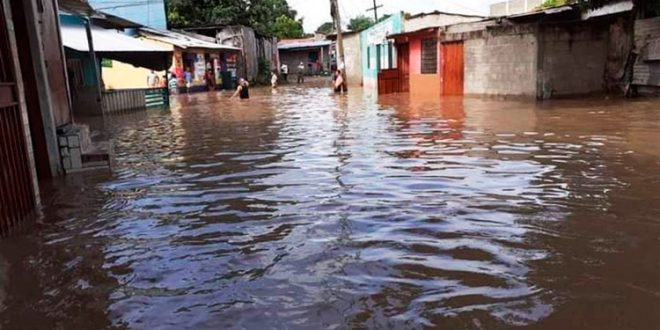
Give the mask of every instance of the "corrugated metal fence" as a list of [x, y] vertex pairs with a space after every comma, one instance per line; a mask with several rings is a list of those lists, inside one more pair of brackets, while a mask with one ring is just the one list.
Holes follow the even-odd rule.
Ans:
[[103, 97], [102, 104], [104, 114], [114, 114], [134, 110], [144, 109], [152, 107], [159, 107], [169, 105], [169, 96], [166, 88], [150, 88], [148, 89], [128, 89], [107, 91], [103, 92]]

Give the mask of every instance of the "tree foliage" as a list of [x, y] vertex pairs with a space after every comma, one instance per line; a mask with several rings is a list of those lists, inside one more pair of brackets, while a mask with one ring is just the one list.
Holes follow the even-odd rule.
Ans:
[[279, 17], [284, 16], [296, 21], [297, 12], [289, 7], [287, 0], [171, 0], [167, 0], [168, 18], [170, 25], [178, 28], [214, 25], [235, 24], [250, 26], [260, 33], [268, 35], [275, 35], [276, 22]]
[[276, 19], [273, 29], [275, 35], [280, 39], [303, 38], [304, 34], [303, 25], [302, 20], [296, 20], [289, 17], [284, 14]]
[[363, 30], [369, 28], [375, 24], [374, 20], [371, 18], [364, 16], [365, 15], [361, 15], [354, 18], [350, 19], [349, 24], [347, 28], [352, 31], [358, 31]]
[[334, 23], [330, 22], [325, 22], [317, 28], [316, 33], [323, 34], [329, 34], [333, 33], [335, 29], [334, 27]]

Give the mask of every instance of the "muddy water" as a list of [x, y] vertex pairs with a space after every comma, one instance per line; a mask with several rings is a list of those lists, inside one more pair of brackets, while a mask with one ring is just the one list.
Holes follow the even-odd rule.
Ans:
[[86, 329], [109, 328], [159, 329], [286, 329], [405, 328], [496, 329], [520, 326], [537, 329], [653, 329], [660, 323], [660, 101], [565, 101], [539, 105], [528, 102], [469, 99], [426, 100], [407, 96], [374, 97], [355, 88], [348, 97], [331, 97], [326, 89], [292, 87], [274, 95], [258, 89], [250, 102], [229, 102], [220, 93], [179, 97], [170, 112], [152, 111], [87, 122], [114, 142], [113, 172], [82, 175], [57, 181], [44, 190], [44, 217], [27, 232], [0, 243], [6, 300], [0, 318], [2, 329]]

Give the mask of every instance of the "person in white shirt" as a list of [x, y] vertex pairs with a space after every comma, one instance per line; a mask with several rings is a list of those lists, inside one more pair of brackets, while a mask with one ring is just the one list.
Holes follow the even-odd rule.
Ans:
[[303, 62], [300, 62], [300, 64], [297, 68], [298, 79], [297, 82], [298, 84], [303, 83], [304, 83], [304, 80], [305, 66]]
[[286, 64], [282, 64], [281, 68], [281, 72], [283, 79], [284, 82], [287, 83], [288, 83], [288, 65]]
[[154, 88], [158, 87], [159, 83], [159, 79], [157, 74], [152, 70], [148, 76], [147, 79], [147, 83], [148, 87], [153, 88]]
[[277, 71], [275, 70], [272, 71], [271, 80], [271, 85], [273, 89], [275, 89], [277, 88], [278, 78]]

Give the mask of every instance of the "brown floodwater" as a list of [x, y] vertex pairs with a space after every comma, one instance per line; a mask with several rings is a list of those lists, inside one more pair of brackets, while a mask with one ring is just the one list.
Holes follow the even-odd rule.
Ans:
[[519, 327], [538, 329], [657, 329], [660, 322], [660, 101], [588, 99], [543, 103], [472, 98], [424, 99], [402, 94], [378, 98], [355, 87], [348, 96], [332, 96], [327, 88], [300, 88], [293, 86], [274, 95], [267, 89], [254, 89], [250, 102], [228, 101], [225, 94], [198, 94], [177, 97], [170, 111], [157, 110], [83, 121], [100, 133], [95, 139], [112, 139], [114, 170], [66, 177], [43, 188], [43, 217], [20, 233], [0, 242], [0, 329], [337, 329], [356, 328], [407, 329], [411, 328], [492, 329]]

